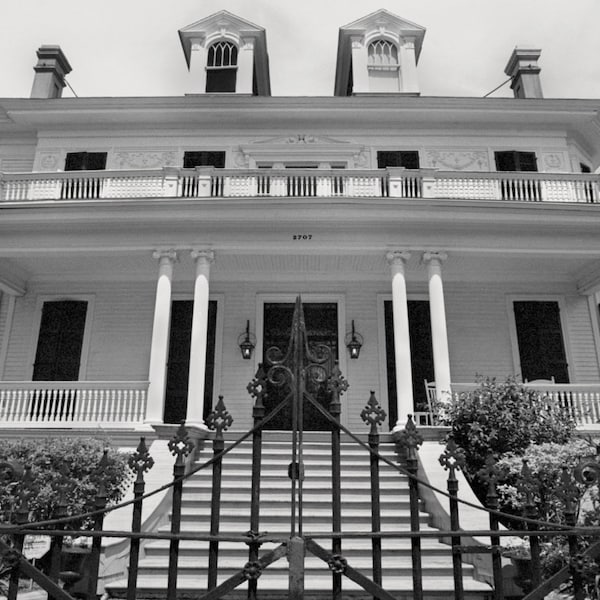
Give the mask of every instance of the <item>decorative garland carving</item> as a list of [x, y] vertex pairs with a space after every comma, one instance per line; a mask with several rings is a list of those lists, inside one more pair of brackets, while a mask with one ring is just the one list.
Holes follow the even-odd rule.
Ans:
[[489, 171], [489, 158], [486, 151], [465, 151], [455, 150], [449, 151], [431, 150], [426, 152], [430, 166], [434, 168], [462, 171], [462, 170], [483, 171]]

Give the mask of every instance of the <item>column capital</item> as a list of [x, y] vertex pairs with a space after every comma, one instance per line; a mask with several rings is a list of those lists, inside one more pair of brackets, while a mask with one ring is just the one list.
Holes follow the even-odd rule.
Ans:
[[408, 251], [390, 251], [386, 253], [386, 260], [390, 266], [404, 266], [409, 259], [411, 255]]
[[215, 254], [213, 250], [207, 249], [192, 249], [190, 253], [191, 257], [198, 263], [211, 264], [215, 261]]
[[156, 249], [152, 254], [153, 258], [162, 262], [166, 260], [170, 261], [172, 264], [178, 260], [177, 252], [172, 248], [170, 249]]
[[447, 260], [448, 256], [447, 252], [437, 251], [428, 251], [423, 253], [422, 259], [424, 263], [433, 265], [434, 266], [441, 266], [442, 263]]

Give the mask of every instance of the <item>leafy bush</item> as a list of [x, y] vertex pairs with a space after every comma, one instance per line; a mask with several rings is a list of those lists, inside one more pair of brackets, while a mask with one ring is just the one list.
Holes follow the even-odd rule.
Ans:
[[513, 378], [509, 378], [504, 382], [498, 382], [493, 378], [479, 379], [479, 385], [475, 390], [463, 393], [447, 410], [446, 420], [451, 427], [451, 434], [458, 446], [465, 450], [467, 461], [466, 474], [473, 481], [477, 473], [485, 464], [486, 458], [491, 454], [497, 458], [508, 451], [518, 454], [523, 452], [530, 444], [541, 444], [547, 442], [566, 443], [571, 439], [574, 431], [574, 424], [560, 408], [555, 407], [544, 401], [539, 392], [525, 387]]
[[[67, 515], [75, 515], [84, 513], [93, 509], [94, 499], [101, 483], [105, 486], [108, 503], [117, 503], [122, 497], [125, 485], [130, 477], [126, 455], [115, 452], [109, 452], [103, 470], [98, 469], [106, 445], [106, 441], [89, 438], [48, 438], [39, 440], [0, 441], [0, 462], [8, 462], [15, 461], [23, 467], [31, 467], [32, 482], [27, 487], [20, 479], [13, 485], [0, 485], [0, 519], [14, 522], [19, 495], [25, 488], [28, 492], [30, 521], [39, 521], [53, 518], [60, 500], [62, 491], [67, 504]], [[72, 526], [80, 526], [88, 524], [80, 522]]]
[[[526, 460], [531, 476], [527, 483], [533, 495], [533, 499], [540, 519], [564, 524], [564, 508], [556, 494], [556, 490], [559, 485], [563, 466], [568, 466], [570, 473], [582, 458], [595, 454], [595, 446], [583, 439], [576, 439], [564, 444], [552, 443], [532, 444], [522, 453], [509, 452], [498, 461], [497, 466], [504, 475], [502, 482], [497, 486], [501, 510], [519, 515], [523, 514], [525, 498], [519, 485], [522, 475], [523, 460]], [[590, 512], [597, 515], [597, 495], [583, 485], [575, 483], [587, 505], [582, 505], [581, 517]]]

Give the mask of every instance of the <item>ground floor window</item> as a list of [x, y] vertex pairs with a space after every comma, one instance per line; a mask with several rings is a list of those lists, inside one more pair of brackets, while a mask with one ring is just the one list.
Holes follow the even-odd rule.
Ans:
[[[425, 380], [434, 381], [434, 369], [430, 313], [429, 302], [425, 300], [408, 300], [408, 307], [410, 348], [414, 411], [426, 411], [428, 406], [425, 384]], [[384, 303], [385, 337], [387, 377], [387, 384], [389, 411], [388, 421], [391, 429], [398, 420], [397, 405], [396, 376], [392, 301], [387, 299]]]
[[[164, 423], [180, 423], [187, 418], [188, 384], [190, 365], [190, 352], [193, 308], [194, 300], [174, 300], [172, 304], [168, 362], [166, 387]], [[212, 299], [209, 303], [205, 385], [203, 404], [203, 415], [205, 419], [212, 409], [214, 377], [217, 303]]]

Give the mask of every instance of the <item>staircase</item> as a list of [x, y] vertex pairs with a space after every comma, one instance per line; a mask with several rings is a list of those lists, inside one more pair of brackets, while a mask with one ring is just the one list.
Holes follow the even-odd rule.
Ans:
[[[291, 456], [289, 433], [265, 432], [263, 440], [263, 460], [261, 481], [260, 532], [285, 538], [290, 536], [291, 484], [287, 474]], [[329, 434], [309, 433], [303, 445], [305, 477], [303, 485], [303, 531], [305, 536], [331, 531], [331, 458]], [[342, 531], [371, 532], [371, 506], [369, 460], [367, 451], [353, 442], [342, 442]], [[245, 442], [228, 454], [223, 463], [220, 533], [239, 535], [249, 530], [251, 470], [251, 442]], [[381, 511], [382, 531], [411, 530], [407, 478], [385, 463], [381, 463]], [[426, 599], [453, 597], [452, 559], [449, 546], [432, 537], [421, 540], [424, 590]], [[383, 539], [383, 587], [399, 599], [412, 599], [412, 568], [410, 539]], [[211, 471], [207, 468], [187, 480], [184, 486], [181, 531], [208, 533], [210, 524]], [[137, 598], [164, 598], [167, 582], [169, 540], [148, 540], [144, 546], [145, 553], [140, 561]], [[178, 594], [185, 598], [207, 589], [208, 542], [181, 540], [179, 553]], [[332, 575], [325, 562], [307, 553], [305, 564], [305, 598], [330, 598]], [[286, 598], [288, 586], [288, 561], [284, 557], [269, 566], [258, 580], [259, 598]], [[243, 568], [248, 559], [248, 547], [243, 543], [221, 542], [219, 548], [219, 584]], [[372, 573], [371, 540], [367, 537], [342, 540], [342, 553], [350, 565], [370, 578]], [[469, 565], [463, 565], [465, 597], [484, 600], [490, 597], [491, 587], [473, 579], [473, 571]], [[347, 578], [343, 578], [344, 597], [371, 598], [368, 594]], [[106, 586], [110, 597], [122, 598], [126, 597], [126, 581], [117, 581]], [[381, 445], [381, 451], [388, 459], [397, 460], [392, 443]], [[421, 530], [430, 530], [428, 513], [421, 512]], [[245, 583], [227, 598], [246, 597]], [[331, 540], [317, 537], [316, 542], [327, 549], [331, 549]], [[279, 544], [266, 542], [261, 548], [261, 555]], [[206, 460], [210, 455], [205, 451], [201, 459]], [[170, 531], [167, 522], [163, 531]]]

